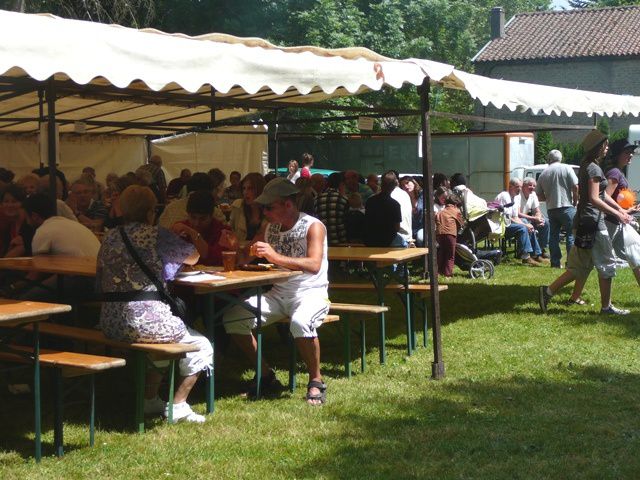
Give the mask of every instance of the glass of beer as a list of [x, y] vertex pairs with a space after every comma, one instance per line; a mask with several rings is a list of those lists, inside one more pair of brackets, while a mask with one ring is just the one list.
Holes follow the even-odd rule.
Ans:
[[223, 271], [232, 271], [236, 269], [237, 259], [237, 251], [223, 251], [222, 254]]

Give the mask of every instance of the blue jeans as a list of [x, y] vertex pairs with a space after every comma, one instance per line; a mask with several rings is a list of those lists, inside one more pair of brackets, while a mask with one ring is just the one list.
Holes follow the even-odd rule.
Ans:
[[542, 253], [538, 243], [535, 230], [530, 233], [526, 225], [519, 223], [512, 223], [506, 227], [505, 234], [506, 238], [515, 238], [518, 246], [518, 254], [521, 259], [526, 259], [531, 255], [538, 256]]
[[400, 247], [404, 248], [408, 247], [408, 243], [400, 234], [396, 234], [396, 236], [392, 241], [390, 245], [390, 247]]
[[566, 235], [566, 245], [567, 257], [573, 245], [574, 241], [574, 237], [572, 229], [573, 220], [576, 213], [576, 208], [572, 206], [570, 207], [564, 207], [548, 210], [550, 228], [549, 233], [549, 243], [551, 267], [561, 267], [562, 254], [560, 246], [560, 229], [564, 228]]
[[[545, 224], [541, 225], [534, 226], [537, 233], [537, 240], [539, 244], [540, 249], [544, 250], [548, 247], [549, 243], [549, 239], [550, 229], [549, 221], [545, 218]], [[521, 219], [524, 224], [532, 223], [527, 220], [527, 219]]]

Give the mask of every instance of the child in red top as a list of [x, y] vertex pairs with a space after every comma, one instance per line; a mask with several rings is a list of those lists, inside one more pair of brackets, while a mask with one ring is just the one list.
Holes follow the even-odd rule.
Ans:
[[210, 192], [202, 190], [191, 193], [188, 199], [187, 206], [188, 219], [174, 224], [171, 229], [175, 233], [184, 237], [194, 245], [200, 254], [199, 263], [210, 266], [222, 265], [222, 250], [236, 250], [238, 246], [237, 238], [230, 228], [213, 217], [215, 202]]
[[457, 233], [463, 222], [462, 215], [459, 208], [461, 202], [459, 197], [451, 191], [447, 191], [445, 198], [445, 208], [436, 214], [435, 225], [436, 238], [438, 245], [437, 255], [438, 273], [447, 277], [453, 276], [453, 271]]

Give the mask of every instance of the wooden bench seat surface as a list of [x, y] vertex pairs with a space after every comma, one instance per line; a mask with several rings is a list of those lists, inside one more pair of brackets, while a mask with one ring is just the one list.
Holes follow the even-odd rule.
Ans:
[[[126, 361], [121, 358], [71, 352], [41, 349], [39, 357], [40, 363], [44, 366], [61, 368], [66, 367], [92, 371], [99, 371], [112, 368], [125, 367]], [[24, 363], [29, 361], [18, 354], [7, 352], [0, 352], [0, 359], [14, 361]], [[22, 351], [26, 353], [32, 353], [33, 349], [29, 347], [16, 346], [12, 346], [13, 349]]]
[[73, 339], [90, 343], [95, 343], [125, 349], [139, 350], [144, 352], [161, 354], [178, 355], [199, 350], [197, 346], [192, 344], [174, 343], [161, 343], [157, 344], [145, 343], [129, 343], [113, 340], [106, 337], [101, 331], [93, 329], [73, 327], [69, 326], [44, 322], [39, 325], [40, 332], [44, 334]]
[[[324, 318], [323, 323], [324, 324], [328, 323], [332, 323], [340, 321], [340, 317], [337, 315], [333, 315], [329, 314]], [[284, 318], [278, 322], [276, 323], [290, 323], [290, 318], [286, 317], [288, 318]]]
[[[329, 283], [329, 289], [359, 290], [375, 290], [375, 286], [370, 283]], [[425, 292], [431, 290], [431, 286], [428, 284], [409, 284], [407, 289], [411, 292]], [[404, 285], [395, 283], [397, 284], [388, 284], [385, 286], [385, 290], [400, 291], [404, 291]], [[448, 289], [448, 285], [438, 285], [438, 291], [444, 291]]]
[[330, 306], [330, 311], [341, 312], [364, 313], [368, 313], [377, 314], [389, 311], [389, 306], [372, 305], [358, 304], [353, 304], [332, 302]]

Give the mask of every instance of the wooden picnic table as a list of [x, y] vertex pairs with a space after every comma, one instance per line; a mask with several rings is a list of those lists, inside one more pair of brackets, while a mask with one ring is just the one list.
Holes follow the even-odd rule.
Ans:
[[[301, 274], [302, 272], [278, 268], [262, 271], [248, 271], [236, 270], [224, 273], [220, 268], [200, 265], [193, 267], [218, 278], [208, 279], [203, 275], [202, 280], [198, 280], [198, 275], [179, 278], [173, 282], [179, 285], [187, 285], [193, 288], [195, 294], [204, 296], [205, 317], [212, 321], [206, 321], [209, 339], [213, 340], [214, 297], [226, 291], [239, 289], [252, 291], [261, 296], [263, 287], [286, 281], [290, 278]], [[32, 271], [51, 274], [95, 277], [97, 266], [96, 258], [45, 255], [30, 257], [0, 259], [0, 269], [31, 272]], [[261, 354], [261, 333], [260, 322], [258, 322], [257, 337], [259, 349]], [[212, 400], [207, 409], [211, 413], [214, 408]], [[258, 378], [260, 378], [260, 361], [257, 365]], [[245, 297], [238, 297], [236, 301], [240, 302]], [[210, 382], [210, 388], [213, 389], [213, 382]], [[213, 391], [209, 397], [213, 398]], [[225, 298], [229, 300], [228, 294]]]
[[[410, 333], [413, 329], [411, 315], [411, 294], [408, 287], [409, 283], [409, 271], [407, 263], [412, 260], [428, 255], [428, 248], [404, 248], [349, 246], [328, 247], [328, 259], [339, 261], [359, 261], [365, 263], [376, 291], [379, 305], [385, 306], [384, 293], [386, 281], [383, 274], [385, 267], [392, 265], [402, 265], [404, 275], [402, 282], [404, 289], [405, 318], [407, 325], [408, 338], [407, 347], [408, 354], [411, 355], [413, 347]], [[380, 337], [379, 351], [380, 355], [380, 363], [384, 364], [386, 360], [385, 331], [385, 312], [383, 311], [378, 314], [379, 321]]]
[[96, 277], [97, 259], [94, 257], [82, 257], [47, 255], [38, 255], [32, 257], [0, 258], [0, 270], [6, 270], [47, 273], [52, 274]]
[[[41, 443], [41, 391], [40, 387], [39, 336], [38, 322], [45, 320], [51, 315], [71, 311], [71, 305], [6, 299], [0, 299], [0, 328], [5, 330], [18, 328], [27, 324], [33, 323], [33, 335], [34, 403], [35, 460], [39, 462], [42, 456]], [[0, 348], [11, 350], [5, 343], [9, 341], [12, 335], [1, 335], [0, 340]]]
[[410, 260], [425, 256], [428, 252], [428, 248], [402, 248], [380, 247], [366, 247], [358, 246], [352, 247], [346, 246], [328, 247], [328, 260], [351, 261], [374, 262], [378, 267], [387, 266], [393, 264], [404, 263]]

